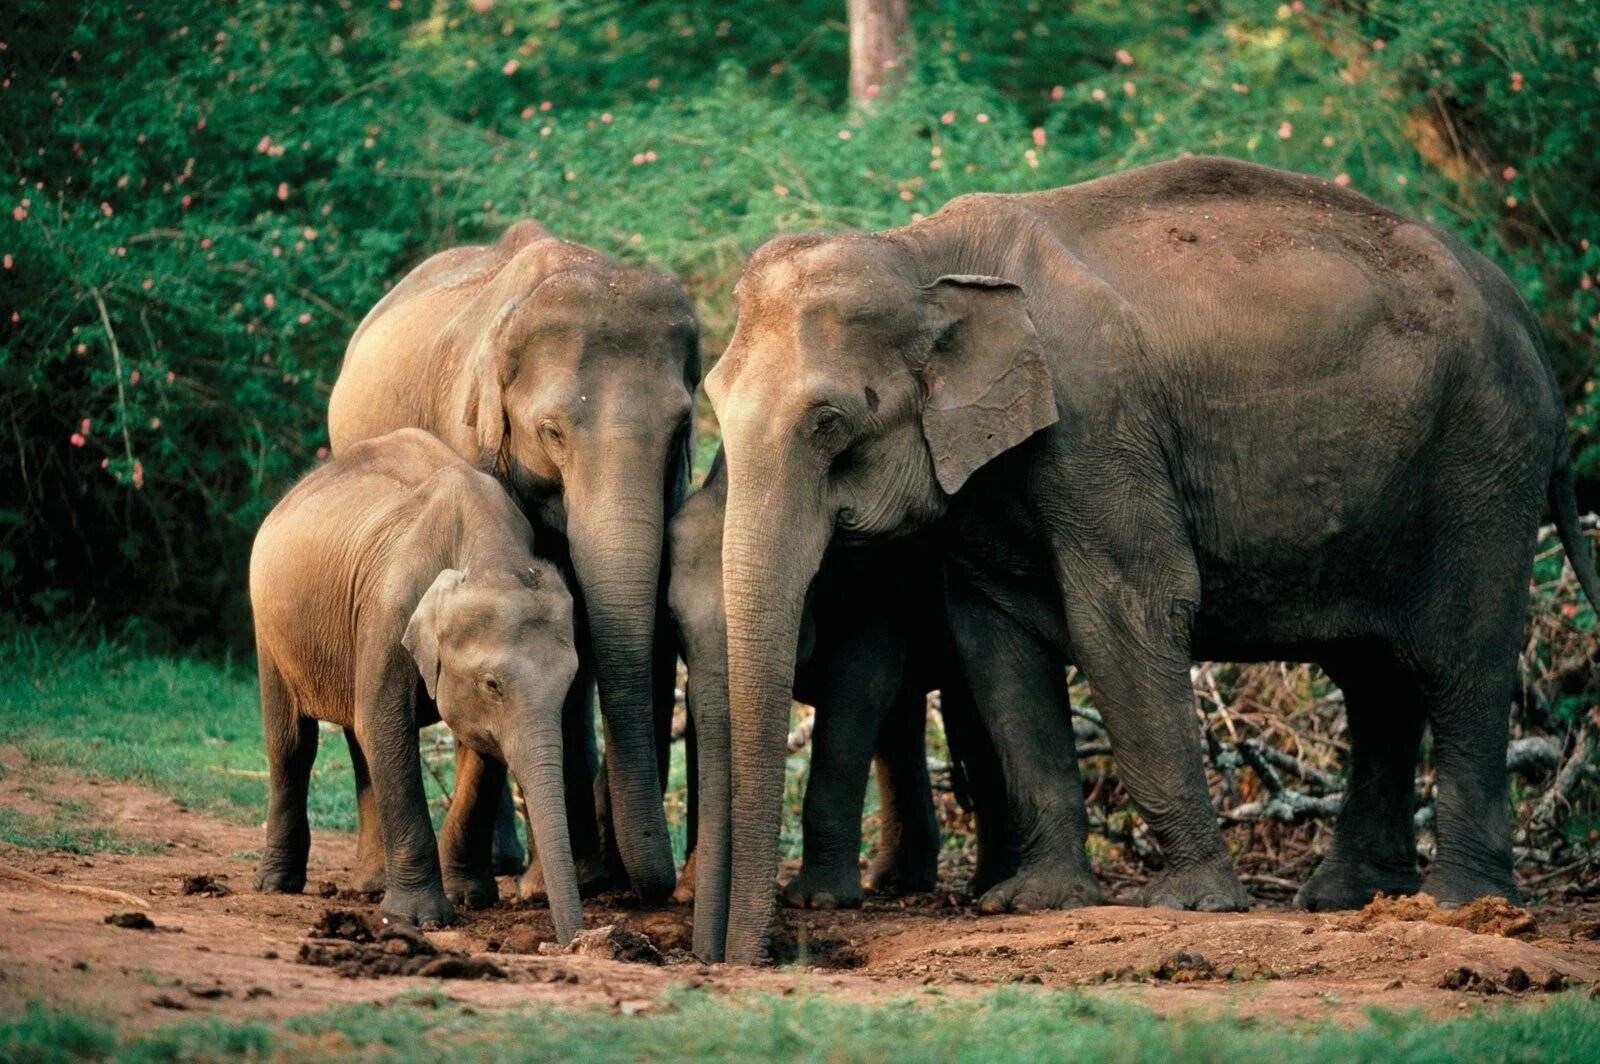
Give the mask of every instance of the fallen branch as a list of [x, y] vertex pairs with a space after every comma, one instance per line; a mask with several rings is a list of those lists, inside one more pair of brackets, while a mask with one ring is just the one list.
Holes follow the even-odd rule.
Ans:
[[24, 883], [35, 888], [87, 897], [114, 904], [132, 906], [143, 909], [151, 908], [149, 902], [135, 895], [111, 889], [64, 883], [48, 879], [23, 870], [0, 864], [0, 878], [10, 879]]
[[1548, 791], [1541, 797], [1528, 821], [1528, 830], [1532, 832], [1553, 828], [1557, 818], [1558, 808], [1569, 807], [1571, 794], [1586, 775], [1586, 769], [1594, 759], [1600, 742], [1596, 718], [1600, 713], [1598, 709], [1585, 716], [1572, 752], [1557, 774]]

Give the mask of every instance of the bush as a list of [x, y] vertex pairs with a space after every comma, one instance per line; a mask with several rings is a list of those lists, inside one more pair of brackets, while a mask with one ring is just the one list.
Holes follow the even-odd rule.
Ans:
[[1574, 411], [1581, 469], [1600, 475], [1594, 401], [1600, 169], [1583, 125], [1600, 101], [1595, 69], [1600, 5], [1475, 0], [1447, 5], [1219, 1], [1176, 11], [1093, 0], [1060, 11], [1035, 3], [915, 2], [919, 71], [903, 91], [868, 115], [844, 107], [846, 33], [838, 0], [750, 7], [669, 0], [572, 6], [553, 0], [372, 5], [304, 3], [89, 5], [75, 23], [41, 0], [21, 0], [4, 35], [6, 148], [18, 179], [4, 240], [7, 327], [0, 357], [7, 434], [0, 479], [17, 487], [0, 506], [0, 571], [8, 607], [31, 617], [88, 611], [102, 623], [137, 615], [180, 637], [246, 641], [242, 591], [249, 538], [268, 505], [325, 445], [324, 406], [346, 336], [392, 280], [434, 248], [492, 236], [511, 219], [534, 214], [565, 235], [679, 272], [699, 298], [712, 355], [731, 328], [727, 292], [746, 252], [776, 229], [904, 224], [964, 191], [1043, 188], [1190, 151], [1231, 154], [1345, 180], [1396, 208], [1459, 230], [1508, 269], [1540, 316]]

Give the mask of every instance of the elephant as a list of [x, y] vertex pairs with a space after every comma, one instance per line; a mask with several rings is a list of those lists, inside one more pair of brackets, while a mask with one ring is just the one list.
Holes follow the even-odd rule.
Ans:
[[[803, 803], [803, 868], [782, 890], [790, 906], [828, 909], [861, 905], [864, 882], [858, 867], [863, 800], [870, 763], [876, 762], [882, 812], [880, 850], [865, 878], [865, 888], [884, 895], [928, 891], [936, 887], [939, 836], [925, 754], [926, 694], [939, 689], [956, 788], [977, 814], [979, 863], [968, 889], [978, 895], [1009, 875], [1004, 793], [994, 752], [955, 669], [945, 620], [940, 566], [925, 537], [914, 536], [888, 544], [842, 546], [830, 552], [810, 586], [797, 651], [792, 695], [816, 708], [809, 778]], [[689, 833], [708, 845], [710, 860], [692, 859], [697, 873], [718, 875], [726, 868], [729, 767], [725, 759], [699, 757], [700, 738], [711, 732], [713, 746], [725, 751], [728, 716], [722, 550], [727, 491], [724, 457], [718, 452], [702, 487], [689, 496], [669, 526], [670, 608], [688, 670], [686, 697], [691, 717], [691, 778], [701, 781], [689, 809], [702, 811]], [[710, 925], [696, 919], [696, 937], [710, 935]]]
[[[607, 868], [596, 823], [592, 691], [597, 682], [608, 753], [605, 769], [616, 848], [634, 891], [648, 901], [670, 894], [676, 878], [662, 800], [676, 658], [665, 621], [663, 549], [666, 522], [687, 490], [692, 444], [691, 396], [699, 377], [699, 330], [693, 309], [679, 284], [667, 274], [622, 266], [598, 251], [556, 238], [535, 221], [514, 223], [493, 245], [451, 248], [422, 262], [372, 308], [351, 338], [329, 405], [329, 436], [335, 456], [357, 441], [407, 426], [429, 430], [476, 467], [499, 478], [535, 525], [538, 553], [560, 565], [575, 595], [580, 668], [565, 715], [569, 821], [581, 879], [587, 889], [607, 882]], [[538, 861], [522, 884], [524, 896], [540, 891]]]
[[891, 231], [779, 236], [753, 252], [736, 287], [737, 329], [705, 385], [723, 432], [729, 484], [722, 564], [727, 613], [731, 826], [726, 894], [697, 893], [695, 918], [726, 923], [726, 959], [756, 961], [771, 919], [789, 689], [806, 591], [833, 541], [897, 536], [940, 521], [951, 624], [963, 673], [998, 751], [1020, 848], [1018, 871], [990, 897], [1030, 908], [1074, 904], [1096, 892], [1083, 850], [1086, 829], [1061, 664], [1082, 668], [1108, 729], [1122, 780], [1161, 848], [1166, 870], [1142, 894], [1147, 904], [1220, 911], [1247, 905], [1206, 789], [1189, 667], [1192, 659], [1315, 661], [1344, 689], [1351, 740], [1350, 777], [1330, 851], [1299, 896], [1308, 908], [1340, 907], [1419, 886], [1412, 829], [1413, 773], [1426, 724], [1437, 771], [1437, 854], [1420, 885], [1448, 905], [1484, 895], [1515, 895], [1504, 757], [1536, 530], [1547, 504], [1588, 597], [1600, 600], [1594, 562], [1578, 532], [1562, 400], [1534, 320], [1503, 272], [1453, 236], [1403, 218], [1356, 192], [1319, 178], [1217, 157], [1183, 157], [1044, 192], [962, 195], [928, 218]]
[[[492, 905], [497, 893], [490, 853], [495, 817], [508, 766], [524, 789], [558, 938], [565, 943], [583, 924], [577, 877], [570, 850], [562, 769], [562, 710], [577, 670], [572, 599], [558, 570], [532, 555], [533, 529], [499, 483], [422, 430], [404, 429], [350, 446], [302, 479], [268, 514], [253, 544], [249, 581], [258, 653], [262, 717], [271, 773], [267, 841], [256, 879], [261, 891], [297, 893], [304, 887], [309, 841], [305, 799], [321, 721], [343, 727], [355, 769], [361, 824], [357, 865], [380, 863], [388, 870], [383, 912], [416, 924], [448, 924], [455, 904]], [[457, 740], [457, 785], [436, 847], [424, 789], [416, 729], [443, 719]]]

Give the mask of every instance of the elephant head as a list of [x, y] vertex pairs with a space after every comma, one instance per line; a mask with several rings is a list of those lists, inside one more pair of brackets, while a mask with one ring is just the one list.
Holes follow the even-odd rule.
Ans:
[[726, 959], [747, 963], [760, 957], [772, 911], [788, 719], [798, 637], [808, 588], [834, 535], [869, 538], [910, 531], [936, 518], [976, 470], [1057, 420], [1058, 412], [1043, 352], [1023, 290], [1009, 278], [944, 272], [911, 243], [891, 235], [780, 238], [757, 250], [736, 289], [740, 318], [729, 348], [705, 382], [724, 435], [728, 482], [723, 548], [731, 743], [731, 869], [725, 895], [696, 897], [696, 925], [726, 926]]
[[428, 693], [459, 743], [504, 762], [523, 789], [543, 869], [557, 938], [564, 945], [582, 925], [582, 909], [569, 839], [562, 774], [562, 707], [578, 667], [573, 641], [572, 600], [558, 572], [542, 564], [514, 570], [467, 574], [455, 569], [443, 569], [419, 602], [404, 633], [403, 644], [415, 660]]
[[534, 271], [534, 281], [509, 277], [507, 293], [470, 356], [459, 421], [471, 434], [480, 467], [497, 471], [539, 527], [563, 533], [581, 598], [607, 733], [608, 775], [619, 850], [635, 890], [648, 900], [664, 897], [674, 886], [674, 869], [661, 799], [652, 706], [657, 627], [665, 522], [686, 488], [691, 450], [691, 394], [699, 378], [698, 327], [688, 299], [674, 280], [663, 274], [620, 267], [603, 256], [564, 242], [547, 240], [524, 252], [505, 273]]

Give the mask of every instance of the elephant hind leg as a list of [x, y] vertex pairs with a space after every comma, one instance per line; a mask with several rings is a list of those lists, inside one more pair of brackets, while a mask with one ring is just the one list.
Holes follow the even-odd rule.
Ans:
[[931, 891], [937, 886], [940, 837], [926, 761], [926, 693], [908, 687], [901, 691], [880, 730], [874, 766], [880, 798], [880, 840], [878, 852], [862, 882], [867, 891], [880, 894], [901, 895]]
[[269, 759], [269, 804], [265, 845], [255, 880], [258, 891], [297, 894], [304, 889], [311, 834], [306, 809], [309, 781], [317, 750], [318, 720], [299, 714], [283, 678], [269, 652], [261, 650], [259, 668], [264, 735]]
[[384, 855], [381, 834], [381, 823], [368, 763], [352, 728], [345, 728], [344, 733], [352, 765], [356, 788], [358, 837], [356, 864], [352, 874], [352, 890], [369, 894], [381, 894], [386, 886]]
[[493, 864], [493, 844], [500, 809], [505, 805], [506, 769], [504, 764], [458, 743], [456, 747], [456, 772], [454, 793], [439, 836], [439, 855], [445, 893], [453, 904], [471, 908], [486, 908], [499, 900]]
[[1399, 663], [1391, 649], [1375, 646], [1345, 653], [1323, 663], [1325, 669], [1345, 694], [1351, 751], [1344, 801], [1337, 820], [1330, 851], [1296, 896], [1296, 904], [1314, 911], [1360, 908], [1380, 892], [1390, 895], [1415, 893], [1419, 885], [1414, 834], [1415, 772], [1426, 712], [1426, 698], [1416, 677]]

